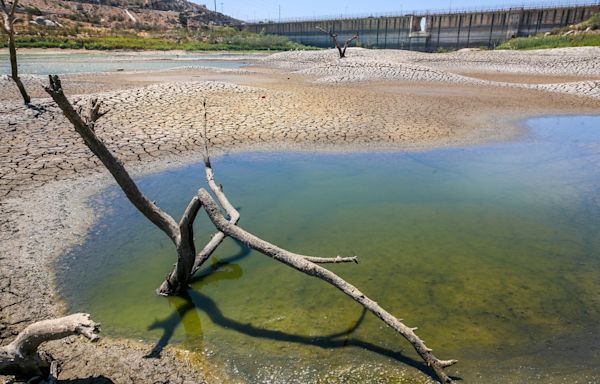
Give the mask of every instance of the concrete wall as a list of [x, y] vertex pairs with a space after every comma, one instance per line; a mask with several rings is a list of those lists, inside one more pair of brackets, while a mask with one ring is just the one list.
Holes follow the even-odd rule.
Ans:
[[331, 20], [294, 22], [248, 24], [241, 27], [251, 32], [284, 35], [294, 41], [318, 47], [332, 47], [331, 39], [325, 34], [317, 30], [317, 26], [327, 29], [332, 28], [342, 41], [358, 33], [360, 37], [360, 45], [367, 48], [396, 49], [404, 49], [424, 51], [435, 51], [441, 48], [454, 49], [469, 47], [493, 47], [512, 37], [533, 35], [586, 20], [594, 14], [600, 12], [600, 2], [596, 5], [533, 9], [517, 8], [487, 12], [477, 12], [446, 14], [430, 14]]

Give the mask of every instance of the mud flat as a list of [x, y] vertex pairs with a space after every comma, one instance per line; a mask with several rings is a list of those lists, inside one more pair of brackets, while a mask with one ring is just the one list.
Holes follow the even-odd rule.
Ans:
[[[215, 154], [234, 151], [283, 149], [337, 151], [412, 150], [481, 143], [516, 138], [523, 132], [517, 122], [526, 117], [550, 114], [588, 114], [600, 111], [600, 48], [520, 52], [463, 52], [440, 54], [352, 49], [345, 60], [336, 59], [334, 51], [280, 53], [259, 60], [248, 69], [224, 70], [193, 68], [150, 72], [68, 75], [63, 78], [68, 95], [79, 104], [91, 97], [100, 97], [111, 111], [97, 126], [97, 132], [127, 165], [142, 174], [198, 160], [201, 152], [202, 104], [206, 98], [209, 108], [209, 135]], [[0, 80], [0, 278], [0, 339], [4, 344], [31, 322], [63, 313], [60, 298], [55, 295], [52, 262], [69, 248], [83, 240], [94, 219], [94, 212], [87, 206], [86, 199], [112, 181], [42, 91], [43, 76], [24, 76], [37, 105], [45, 108], [42, 114], [21, 106], [14, 85], [5, 77]], [[106, 339], [98, 346], [77, 342], [66, 346], [60, 341], [48, 347], [65, 363], [64, 378], [109, 377], [116, 382], [199, 382], [212, 379], [184, 351], [166, 350], [161, 360], [144, 358], [150, 347], [132, 342]]]

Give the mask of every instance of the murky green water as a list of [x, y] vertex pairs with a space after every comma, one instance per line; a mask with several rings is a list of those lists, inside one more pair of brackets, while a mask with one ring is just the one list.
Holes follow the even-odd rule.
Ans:
[[[19, 53], [19, 71], [23, 74], [35, 74], [39, 75], [56, 74], [81, 73], [113, 72], [119, 70], [130, 71], [153, 70], [162, 70], [190, 66], [232, 69], [239, 68], [247, 64], [243, 59], [236, 60], [236, 55], [226, 54], [203, 54], [183, 53], [179, 55], [170, 55], [160, 54], [152, 55], [148, 54], [140, 55], [123, 53], [119, 54], [95, 53], [69, 53]], [[0, 54], [0, 75], [10, 74], [10, 64], [8, 54]]]
[[[418, 331], [440, 357], [461, 359], [453, 373], [470, 383], [600, 382], [600, 117], [550, 117], [529, 121], [530, 132], [518, 142], [410, 153], [328, 154], [248, 153], [214, 159], [217, 177], [242, 215], [241, 225], [256, 234], [296, 252], [323, 256], [360, 255], [360, 264], [331, 267]], [[154, 291], [174, 263], [174, 250], [168, 240], [131, 207], [114, 186], [94, 200], [103, 215], [85, 244], [75, 249], [59, 263], [62, 292], [73, 311], [91, 312], [108, 335], [143, 339], [155, 345], [149, 356], [159, 356], [163, 345], [176, 344], [204, 353], [205, 361], [222, 363], [231, 377], [253, 383], [290, 383], [337, 382], [374, 383], [421, 382], [427, 377], [409, 344], [331, 286], [301, 274], [227, 240], [195, 282], [188, 298], [156, 298]], [[204, 178], [200, 164], [139, 179], [143, 190], [171, 213], [179, 215]], [[210, 226], [204, 216], [197, 224], [199, 245], [208, 239]]]

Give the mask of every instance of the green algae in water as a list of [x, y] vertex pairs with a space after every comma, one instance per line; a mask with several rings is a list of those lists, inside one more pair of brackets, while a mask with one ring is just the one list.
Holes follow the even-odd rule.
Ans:
[[[409, 153], [326, 154], [250, 153], [216, 158], [213, 162], [217, 177], [242, 215], [240, 225], [261, 237], [299, 253], [324, 256], [359, 255], [360, 264], [330, 266], [410, 326], [419, 326], [418, 334], [442, 357], [462, 360], [451, 372], [470, 382], [593, 381], [599, 379], [600, 263], [600, 150], [600, 117], [550, 117], [530, 120], [530, 134], [519, 142]], [[207, 359], [225, 364], [231, 376], [248, 382], [325, 383], [411, 383], [427, 381], [425, 370], [407, 342], [333, 287], [297, 272], [228, 239], [198, 276], [187, 298], [159, 298], [153, 293], [174, 263], [174, 249], [167, 238], [136, 211], [115, 186], [97, 196], [94, 203], [103, 215], [85, 244], [74, 249], [59, 262], [58, 282], [71, 311], [87, 311], [103, 324], [105, 335], [143, 339], [154, 345], [148, 356], [158, 358], [163, 347], [172, 344], [203, 353]], [[204, 184], [201, 164], [138, 179], [141, 189], [177, 218], [198, 187]], [[203, 214], [195, 226], [199, 246], [209, 239], [212, 227]]]

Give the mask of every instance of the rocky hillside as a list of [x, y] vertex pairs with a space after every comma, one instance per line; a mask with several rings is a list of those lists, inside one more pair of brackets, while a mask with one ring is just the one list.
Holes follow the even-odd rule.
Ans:
[[146, 9], [166, 11], [187, 12], [203, 12], [207, 11], [206, 6], [199, 5], [185, 0], [79, 0], [79, 2], [86, 3], [111, 6], [132, 9]]
[[195, 4], [185, 0], [85, 0], [75, 1], [53, 0], [20, 0], [19, 12], [25, 15], [24, 19], [31, 25], [39, 25], [47, 27], [53, 27], [72, 26], [106, 28], [115, 30], [131, 28], [153, 30], [166, 30], [180, 28], [198, 28], [210, 25], [238, 25], [240, 21], [220, 13], [209, 10], [206, 6]]

